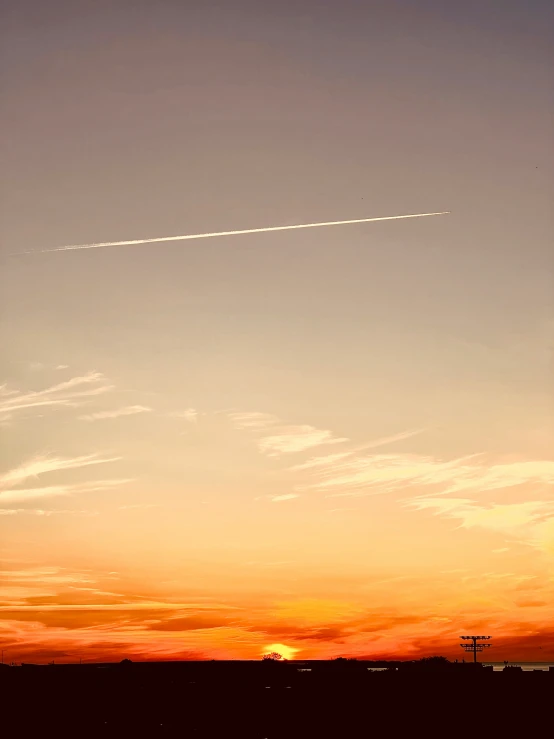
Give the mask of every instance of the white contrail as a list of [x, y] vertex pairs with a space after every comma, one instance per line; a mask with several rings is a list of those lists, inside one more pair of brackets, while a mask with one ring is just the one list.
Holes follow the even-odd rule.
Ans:
[[22, 252], [26, 254], [47, 253], [52, 252], [98, 248], [145, 244], [149, 243], [179, 241], [208, 238], [280, 231], [352, 224], [423, 217], [447, 214], [451, 211], [443, 212], [412, 214], [347, 220], [283, 226], [266, 227], [250, 229], [172, 236], [129, 240], [110, 242], [102, 242], [78, 245], [72, 245], [36, 251]]

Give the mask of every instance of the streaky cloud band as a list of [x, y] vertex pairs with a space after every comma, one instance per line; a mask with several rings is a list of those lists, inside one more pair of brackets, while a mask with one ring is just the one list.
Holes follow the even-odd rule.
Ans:
[[205, 238], [211, 238], [259, 233], [312, 228], [395, 220], [435, 216], [449, 214], [450, 210], [441, 212], [424, 213], [379, 217], [302, 224], [227, 231], [180, 235], [176, 236], [160, 237], [107, 242], [101, 242], [77, 245], [71, 245], [41, 250], [23, 252], [19, 254], [36, 254], [88, 249], [147, 244], [152, 243], [178, 241], [193, 240]]

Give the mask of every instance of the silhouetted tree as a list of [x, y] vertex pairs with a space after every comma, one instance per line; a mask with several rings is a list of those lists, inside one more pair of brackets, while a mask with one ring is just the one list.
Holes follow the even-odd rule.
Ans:
[[262, 661], [273, 662], [282, 661], [283, 659], [282, 655], [276, 652], [272, 652], [267, 654], [266, 654], [262, 657]]

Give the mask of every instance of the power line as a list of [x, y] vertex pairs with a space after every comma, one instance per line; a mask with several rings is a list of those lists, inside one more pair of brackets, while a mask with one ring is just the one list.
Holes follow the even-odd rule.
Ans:
[[490, 643], [485, 643], [493, 637], [489, 636], [482, 636], [467, 635], [459, 637], [467, 642], [459, 645], [467, 652], [473, 652], [474, 663], [477, 663], [477, 652], [482, 652], [486, 648], [491, 647]]

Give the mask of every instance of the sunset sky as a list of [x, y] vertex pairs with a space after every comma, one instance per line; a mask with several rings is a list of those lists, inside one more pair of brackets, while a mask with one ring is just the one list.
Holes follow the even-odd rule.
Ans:
[[[408, 658], [437, 654], [461, 658], [459, 634], [492, 634], [491, 660], [554, 660], [554, 146], [553, 6], [546, 0], [428, 0], [306, 1], [25, 0], [2, 7], [2, 146], [0, 326], [0, 644], [8, 662], [195, 658], [258, 659], [269, 650], [300, 659], [346, 656]], [[449, 210], [450, 215], [338, 227], [40, 254], [59, 246]]]

